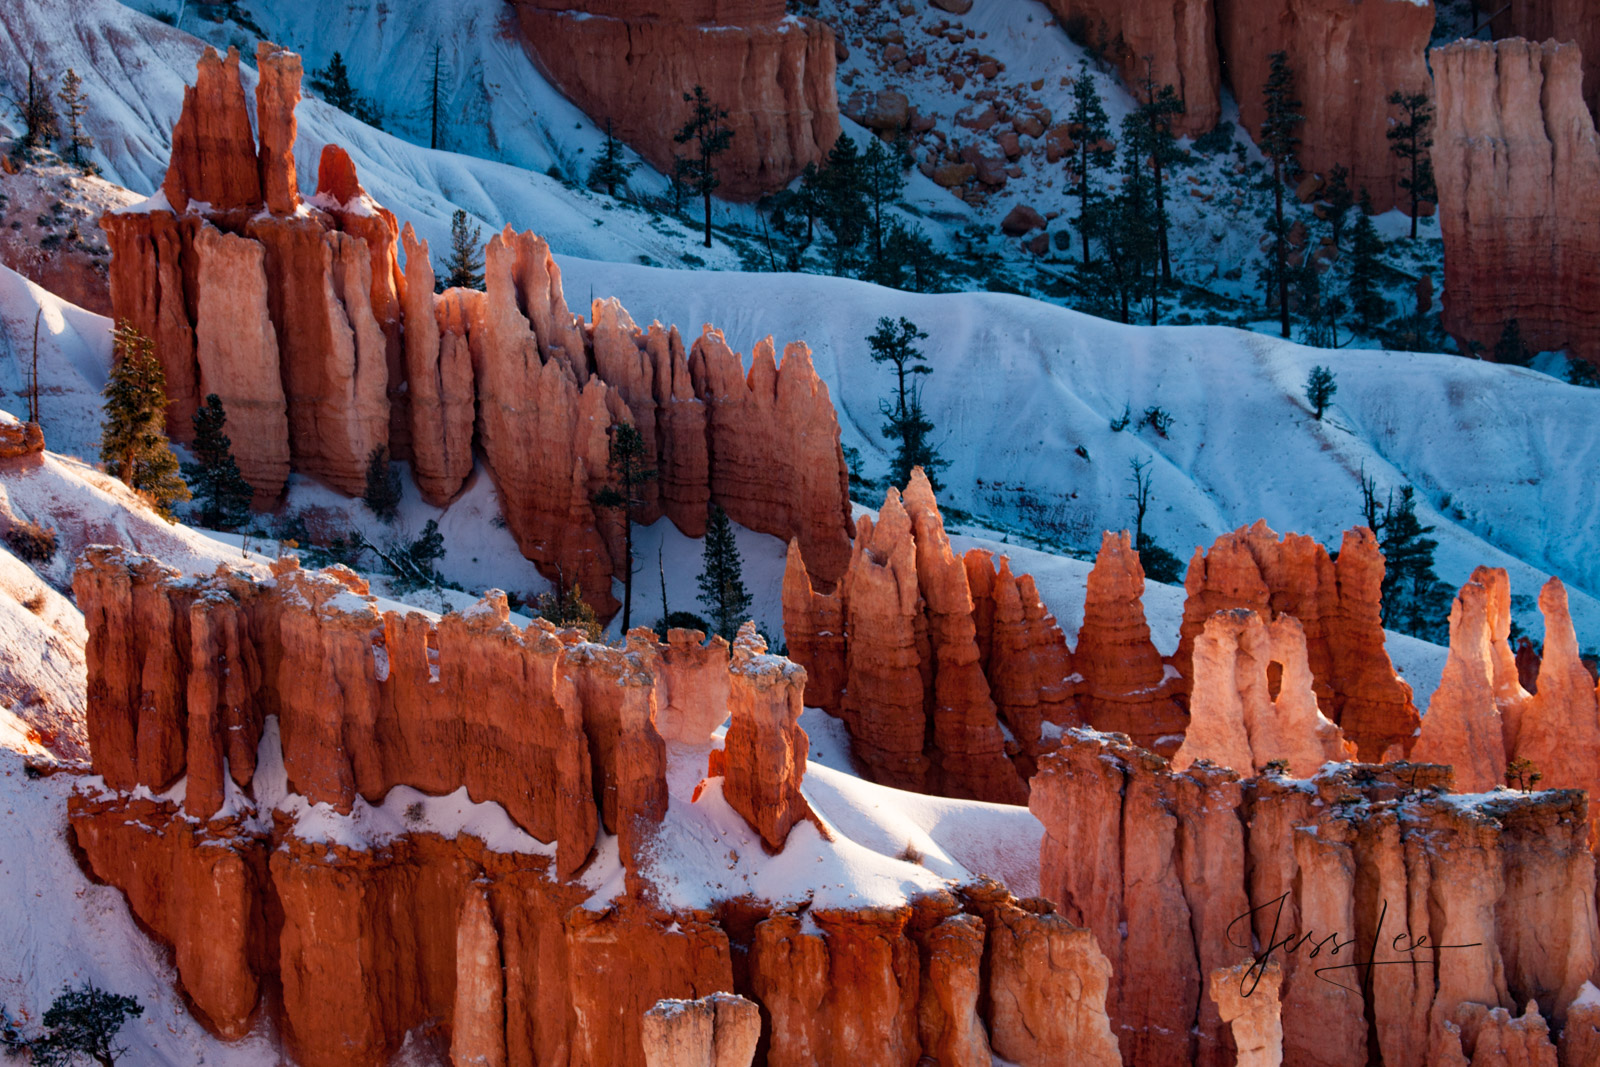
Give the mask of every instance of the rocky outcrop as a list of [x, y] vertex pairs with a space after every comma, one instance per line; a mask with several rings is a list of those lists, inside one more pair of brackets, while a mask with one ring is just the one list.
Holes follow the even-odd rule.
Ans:
[[441, 507], [457, 496], [481, 454], [495, 480], [506, 522], [523, 552], [559, 588], [575, 586], [604, 618], [617, 609], [611, 586], [624, 548], [615, 516], [598, 514], [592, 500], [608, 482], [611, 427], [627, 422], [640, 431], [655, 478], [645, 483], [633, 520], [649, 524], [664, 514], [690, 537], [702, 537], [711, 503], [750, 529], [798, 541], [811, 574], [825, 592], [838, 583], [851, 555], [847, 480], [835, 411], [803, 345], [790, 345], [778, 366], [770, 339], [758, 346], [750, 373], [712, 330], [688, 354], [676, 327], [638, 327], [615, 300], [596, 300], [589, 322], [569, 311], [549, 245], [531, 233], [497, 233], [485, 251], [486, 292], [455, 289], [436, 295], [428, 246], [364, 191], [348, 154], [331, 144], [320, 153], [316, 195], [302, 204], [295, 187], [293, 147], [300, 58], [264, 42], [258, 50], [257, 137], [252, 136], [235, 54], [207, 53], [180, 120], [164, 196], [102, 218], [113, 254], [110, 282], [113, 310], [154, 340], [167, 376], [169, 435], [183, 442], [192, 436], [191, 416], [208, 391], [225, 403], [234, 450], [262, 508], [280, 496], [290, 468], [357, 496], [376, 448], [410, 462], [424, 499]]
[[1214, 614], [1195, 643], [1193, 654], [1194, 683], [1189, 724], [1185, 737], [1173, 758], [1173, 768], [1181, 771], [1201, 759], [1250, 775], [1280, 761], [1293, 777], [1310, 777], [1327, 762], [1347, 762], [1356, 758], [1355, 746], [1345, 741], [1341, 730], [1321, 715], [1313, 689], [1303, 630], [1295, 617], [1284, 615], [1267, 625], [1255, 612], [1235, 609]]
[[9, 460], [42, 453], [46, 447], [42, 428], [37, 422], [20, 422], [13, 419], [0, 420], [0, 459]]
[[1566, 349], [1583, 359], [1600, 360], [1600, 199], [1600, 145], [1583, 93], [1582, 57], [1577, 45], [1548, 42], [1542, 45], [1516, 38], [1493, 42], [1461, 41], [1436, 50], [1432, 56], [1438, 110], [1432, 158], [1439, 192], [1440, 222], [1445, 252], [1443, 324], [1465, 352], [1475, 346], [1491, 351], [1508, 321], [1517, 320], [1525, 344], [1534, 351]]
[[[1515, 758], [1527, 760], [1544, 776], [1543, 781], [1557, 787], [1582, 789], [1591, 796], [1600, 796], [1600, 706], [1594, 680], [1582, 662], [1568, 607], [1566, 589], [1558, 579], [1551, 578], [1539, 593], [1539, 604], [1544, 620], [1544, 644], [1536, 694], [1515, 699], [1520, 708], [1510, 746]], [[1591, 814], [1590, 846], [1600, 842], [1600, 830]], [[1510, 679], [1505, 679], [1504, 688], [1510, 688]]]
[[726, 737], [724, 794], [729, 804], [760, 834], [767, 848], [775, 852], [781, 850], [794, 823], [813, 815], [800, 791], [809, 747], [807, 736], [798, 724], [805, 684], [804, 670], [786, 659], [767, 654], [765, 641], [756, 633], [753, 621], [744, 623], [734, 644], [727, 705], [731, 720]]
[[193, 242], [197, 268], [198, 292], [195, 344], [199, 396], [218, 395], [227, 415], [225, 432], [242, 443], [236, 450], [241, 475], [254, 491], [254, 506], [267, 509], [282, 495], [290, 469], [289, 435], [276, 332], [268, 308], [264, 247], [257, 241], [219, 231], [208, 223], [201, 226]]
[[785, 348], [781, 365], [775, 362], [771, 337], [756, 344], [747, 374], [740, 356], [729, 349], [720, 331], [708, 328], [691, 348], [689, 366], [695, 394], [705, 406], [709, 440], [710, 496], [735, 522], [763, 532], [782, 531], [799, 542], [810, 574], [818, 583], [837, 583], [850, 561], [848, 481], [836, 417], [826, 384], [820, 381], [805, 345], [793, 342]]
[[751, 1067], [761, 1033], [761, 1021], [758, 1005], [742, 997], [726, 993], [717, 993], [695, 1000], [663, 999], [645, 1013], [642, 1037], [646, 1067]]
[[[1108, 1007], [1128, 1063], [1230, 1063], [1227, 996], [1208, 1014], [1199, 999], [1201, 979], [1250, 956], [1259, 968], [1275, 961], [1282, 969], [1283, 1061], [1362, 1065], [1379, 1056], [1387, 1063], [1426, 1064], [1435, 1026], [1468, 1002], [1510, 1008], [1533, 999], [1550, 1019], [1563, 1020], [1600, 960], [1593, 907], [1594, 877], [1584, 796], [1576, 791], [1445, 797], [1449, 769], [1415, 763], [1326, 767], [1309, 781], [1264, 776], [1243, 781], [1200, 762], [1182, 772], [1113, 736], [1072, 730], [1034, 778], [1030, 805], [1047, 829], [1041, 849], [1041, 889], [1069, 917], [1093, 930], [1114, 968]], [[1298, 950], [1315, 941], [1330, 950], [1336, 931], [1344, 972]], [[1438, 956], [1436, 967], [1392, 966], [1416, 959], [1422, 944]], [[1374, 963], [1370, 981], [1357, 980], [1365, 963]]]
[[1265, 4], [1248, 0], [1216, 0], [1217, 39], [1225, 76], [1240, 107], [1240, 123], [1257, 140], [1265, 114], [1262, 88], [1268, 77], [1270, 55], [1285, 51], [1294, 76], [1294, 92], [1304, 119], [1297, 130], [1299, 163], [1305, 172], [1325, 176], [1337, 165], [1349, 167], [1351, 190], [1367, 189], [1378, 212], [1398, 206], [1409, 211], [1410, 199], [1397, 181], [1410, 173], [1392, 152], [1384, 132], [1398, 111], [1387, 102], [1391, 92], [1428, 93], [1431, 85], [1426, 57], [1436, 16], [1432, 2], [1396, 4], [1386, 0], [1281, 0]]
[[1384, 563], [1374, 535], [1363, 527], [1346, 531], [1336, 564], [1323, 547], [1304, 535], [1289, 534], [1281, 539], [1262, 521], [1219, 538], [1207, 553], [1197, 550], [1185, 576], [1186, 598], [1175, 665], [1193, 689], [1193, 643], [1215, 612], [1243, 607], [1269, 620], [1285, 613], [1298, 619], [1302, 629], [1318, 707], [1357, 745], [1362, 760], [1376, 761], [1392, 748], [1402, 755], [1411, 744], [1420, 721], [1407, 684], [1397, 676], [1385, 650], [1380, 608]]
[[842, 596], [838, 593], [819, 593], [813, 588], [798, 541], [791, 540], [788, 547], [782, 591], [782, 603], [785, 638], [791, 659], [806, 666], [806, 678], [805, 705], [819, 707], [838, 717], [842, 713], [841, 700], [847, 681], [845, 626]]
[[835, 86], [836, 45], [831, 29], [810, 19], [786, 18], [784, 6], [771, 0], [664, 5], [634, 0], [513, 0], [523, 45], [553, 83], [601, 126], [608, 125], [659, 171], [670, 174], [679, 148], [671, 138], [690, 117], [685, 87], [703, 86], [713, 104], [727, 112], [725, 123], [733, 135], [728, 151], [719, 160], [720, 195], [749, 200], [783, 187], [810, 163], [821, 164], [840, 131]]
[[1181, 691], [1182, 679], [1166, 665], [1152, 641], [1142, 602], [1145, 577], [1138, 553], [1132, 548], [1129, 532], [1106, 532], [1087, 584], [1083, 623], [1079, 630], [1073, 663], [1079, 677], [1080, 720], [1102, 730], [1126, 733], [1144, 748], [1169, 753], [1186, 730], [1186, 716], [1172, 698]]
[[1283, 1059], [1283, 1038], [1280, 997], [1282, 970], [1277, 961], [1269, 961], [1264, 965], [1251, 960], [1211, 972], [1209, 979], [1209, 995], [1216, 1004], [1222, 1020], [1229, 1025], [1237, 1053], [1237, 1067], [1279, 1067]]
[[691, 745], [708, 745], [714, 731], [728, 720], [732, 687], [729, 669], [729, 645], [721, 636], [714, 636], [707, 641], [703, 632], [673, 629], [668, 632], [666, 645], [658, 647], [656, 664], [653, 669], [658, 681], [657, 729], [664, 739]]
[[1456, 1011], [1452, 1019], [1440, 1021], [1435, 1030], [1433, 1043], [1429, 1056], [1430, 1067], [1476, 1064], [1525, 1064], [1529, 1067], [1556, 1067], [1557, 1057], [1548, 1025], [1533, 1003], [1529, 1003], [1520, 1018], [1503, 1006], [1490, 1007], [1474, 1003], [1464, 1003]]

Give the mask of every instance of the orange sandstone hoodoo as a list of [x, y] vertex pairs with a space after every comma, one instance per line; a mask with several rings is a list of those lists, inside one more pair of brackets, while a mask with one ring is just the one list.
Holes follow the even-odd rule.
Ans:
[[[720, 645], [690, 655], [691, 635], [676, 632], [667, 646], [636, 630], [624, 649], [599, 646], [543, 623], [513, 626], [501, 595], [440, 619], [381, 611], [359, 576], [339, 568], [308, 574], [286, 559], [268, 580], [228, 570], [188, 579], [152, 559], [101, 546], [90, 548], [74, 582], [88, 630], [89, 728], [94, 771], [68, 801], [72, 832], [95, 876], [122, 889], [139, 921], [173, 949], [180, 983], [202, 1024], [226, 1038], [242, 1037], [270, 1010], [292, 1061], [311, 1067], [380, 1067], [416, 1032], [449, 1046], [454, 1063], [611, 1065], [661, 1062], [664, 1042], [725, 1049], [737, 1064], [759, 1043], [770, 1067], [873, 1063], [913, 1067], [925, 1052], [951, 1065], [1054, 1064], [1065, 1047], [1088, 1067], [1116, 1067], [1120, 1059], [1105, 1008], [1112, 973], [1093, 936], [1040, 899], [1020, 901], [991, 880], [853, 909], [714, 897], [709, 907], [664, 907], [665, 887], [686, 872], [655, 867], [668, 805], [662, 707], [720, 694], [731, 711], [721, 793], [771, 850], [783, 852], [796, 819], [812, 817], [801, 791], [807, 740], [797, 724], [804, 673], [743, 630], [730, 662]], [[708, 1035], [684, 1032], [657, 1003], [738, 994], [711, 1000]], [[678, 709], [676, 743], [707, 743], [704, 708]], [[708, 836], [694, 850], [717, 869], [692, 875], [717, 877], [728, 842]], [[707, 832], [700, 811], [676, 812], [676, 831]]]
[[747, 528], [797, 540], [812, 574], [829, 590], [841, 579], [850, 556], [848, 484], [834, 408], [803, 344], [789, 344], [778, 361], [770, 338], [756, 345], [750, 370], [711, 328], [687, 351], [676, 327], [638, 327], [615, 300], [596, 300], [588, 322], [568, 309], [549, 245], [531, 233], [494, 234], [485, 252], [486, 291], [455, 289], [436, 295], [428, 245], [367, 195], [346, 152], [330, 144], [321, 152], [316, 196], [300, 201], [292, 151], [301, 73], [299, 57], [264, 42], [258, 47], [257, 137], [251, 131], [236, 55], [204, 54], [175, 131], [173, 155], [160, 197], [102, 219], [112, 251], [111, 286], [114, 313], [154, 339], [167, 376], [169, 434], [187, 441], [198, 403], [213, 391], [223, 400], [235, 452], [260, 508], [277, 502], [292, 468], [353, 496], [363, 491], [369, 460], [379, 446], [410, 463], [423, 498], [442, 507], [460, 492], [480, 454], [496, 482], [509, 531], [547, 578], [579, 589], [604, 617], [617, 609], [611, 586], [623, 548], [616, 523], [598, 516], [592, 499], [609, 479], [609, 434], [624, 421], [639, 429], [656, 479], [645, 485], [638, 522], [666, 516], [689, 536], [701, 536], [712, 502]]

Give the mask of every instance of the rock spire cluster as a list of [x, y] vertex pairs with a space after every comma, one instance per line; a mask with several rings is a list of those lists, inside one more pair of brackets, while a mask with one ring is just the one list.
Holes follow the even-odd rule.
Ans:
[[803, 344], [789, 344], [779, 361], [770, 338], [755, 347], [751, 367], [710, 327], [687, 349], [676, 328], [638, 327], [615, 300], [597, 300], [587, 321], [569, 310], [548, 244], [531, 233], [495, 233], [485, 251], [485, 291], [453, 289], [437, 295], [429, 247], [363, 191], [349, 156], [333, 144], [321, 152], [316, 196], [300, 200], [292, 151], [301, 73], [300, 57], [263, 42], [258, 50], [257, 133], [252, 131], [235, 51], [223, 58], [208, 49], [174, 132], [173, 154], [161, 197], [102, 219], [113, 252], [111, 286], [114, 312], [154, 339], [168, 379], [168, 434], [187, 441], [193, 413], [208, 392], [221, 396], [240, 469], [264, 508], [280, 498], [291, 469], [358, 496], [375, 448], [410, 462], [425, 500], [442, 506], [460, 492], [480, 454], [495, 480], [509, 530], [546, 578], [577, 587], [604, 618], [618, 608], [611, 587], [624, 546], [616, 523], [599, 514], [592, 500], [609, 479], [610, 429], [625, 421], [639, 429], [655, 479], [645, 484], [636, 522], [667, 516], [690, 537], [702, 535], [711, 502], [751, 529], [797, 540], [813, 574], [830, 587], [842, 577], [851, 550], [847, 479], [832, 402]]

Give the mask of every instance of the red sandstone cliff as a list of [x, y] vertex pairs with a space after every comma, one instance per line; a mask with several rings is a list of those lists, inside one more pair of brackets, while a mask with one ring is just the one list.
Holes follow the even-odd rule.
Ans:
[[832, 30], [813, 20], [786, 17], [783, 3], [770, 0], [657, 5], [644, 0], [513, 0], [522, 40], [533, 59], [559, 89], [602, 126], [607, 124], [659, 171], [670, 174], [681, 148], [672, 138], [690, 116], [683, 95], [701, 85], [716, 106], [728, 112], [726, 124], [735, 136], [718, 166], [722, 196], [749, 200], [787, 185], [809, 163], [822, 163], [840, 131], [835, 88], [835, 45]]
[[1583, 54], [1583, 94], [1592, 113], [1600, 114], [1600, 20], [1596, 20], [1594, 6], [1587, 0], [1511, 0], [1491, 11], [1490, 28], [1495, 38], [1519, 37], [1529, 41], [1575, 42]]
[[[1182, 772], [1112, 736], [1072, 731], [1035, 777], [1030, 805], [1047, 828], [1041, 851], [1041, 891], [1092, 931], [1113, 964], [1108, 1006], [1128, 1064], [1231, 1064], [1236, 1005], [1202, 996], [1205, 977], [1269, 947], [1282, 970], [1283, 1062], [1361, 1066], [1370, 1062], [1429, 1065], [1432, 1034], [1466, 1003], [1511, 1008], [1532, 1002], [1558, 1025], [1600, 963], [1585, 798], [1574, 790], [1455, 798], [1439, 794], [1450, 778], [1446, 768], [1416, 764], [1329, 767], [1307, 782], [1269, 776], [1244, 780], [1201, 763]], [[1311, 932], [1356, 942], [1350, 963], [1418, 959], [1407, 944], [1460, 945], [1430, 967], [1375, 966], [1370, 982], [1340, 982], [1324, 961], [1282, 946]], [[1376, 958], [1358, 946], [1383, 945]]]
[[1524, 342], [1533, 350], [1565, 349], [1590, 360], [1600, 359], [1600, 181], [1600, 143], [1582, 93], [1583, 74], [1578, 46], [1511, 39], [1490, 43], [1462, 40], [1433, 54], [1438, 112], [1433, 152], [1445, 253], [1443, 324], [1465, 350], [1474, 344], [1491, 350], [1508, 320], [1518, 319]]

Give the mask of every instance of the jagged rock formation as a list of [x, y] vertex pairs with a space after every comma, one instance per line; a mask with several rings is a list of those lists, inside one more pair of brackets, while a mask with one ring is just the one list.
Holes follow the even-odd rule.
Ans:
[[1363, 526], [1345, 532], [1336, 564], [1314, 539], [1292, 533], [1280, 539], [1262, 520], [1253, 525], [1218, 538], [1208, 552], [1197, 550], [1185, 575], [1186, 600], [1175, 664], [1192, 689], [1194, 681], [1192, 661], [1194, 642], [1215, 612], [1237, 608], [1252, 610], [1267, 620], [1285, 614], [1295, 617], [1302, 627], [1318, 707], [1358, 748], [1361, 758], [1369, 761], [1406, 753], [1420, 721], [1407, 684], [1397, 676], [1385, 650], [1380, 605], [1384, 564], [1374, 536]]
[[[307, 574], [287, 559], [268, 581], [222, 570], [210, 578], [184, 578], [152, 559], [103, 546], [90, 549], [74, 583], [88, 626], [89, 731], [94, 770], [68, 804], [75, 839], [95, 876], [124, 890], [135, 916], [173, 949], [180, 982], [202, 1023], [222, 1036], [243, 1037], [265, 1004], [295, 1061], [313, 1067], [384, 1064], [418, 1025], [441, 1026], [455, 1064], [565, 1063], [590, 1067], [646, 1062], [699, 1039], [645, 1013], [663, 999], [738, 993], [756, 1004], [727, 1027], [718, 1006], [707, 1063], [747, 1063], [758, 1034], [769, 1064], [914, 1063], [926, 1049], [963, 1064], [987, 1064], [991, 1050], [1020, 1064], [1052, 1063], [1053, 1048], [1083, 1047], [1086, 1062], [1111, 1067], [1118, 1059], [1104, 1008], [1109, 968], [1090, 933], [991, 882], [862, 909], [776, 907], [744, 896], [703, 910], [663, 907], [650, 845], [668, 809], [660, 691], [681, 702], [717, 691], [703, 676], [720, 669], [733, 719], [723, 757], [724, 795], [775, 850], [807, 807], [798, 790], [807, 741], [795, 723], [804, 682], [797, 667], [767, 654], [751, 628], [742, 633], [731, 666], [720, 646], [699, 657], [636, 629], [623, 649], [588, 644], [574, 631], [510, 625], [503, 596], [441, 619], [379, 612], [358, 576], [339, 568]], [[612, 833], [626, 891], [595, 904], [595, 865], [602, 880]]]
[[1105, 0], [1049, 0], [1047, 6], [1058, 16], [1067, 32], [1076, 40], [1102, 49], [1107, 59], [1116, 64], [1127, 85], [1143, 86], [1148, 76], [1158, 86], [1171, 85], [1186, 108], [1173, 125], [1180, 135], [1197, 135], [1214, 128], [1220, 117], [1220, 74], [1217, 48], [1216, 15], [1214, 0], [1150, 0], [1131, 5]]
[[733, 994], [718, 993], [696, 1000], [661, 1000], [644, 1015], [643, 1042], [646, 1067], [751, 1067], [761, 1032], [760, 1014], [757, 1004]]
[[46, 447], [42, 428], [37, 422], [20, 422], [13, 419], [0, 420], [0, 460], [9, 460], [42, 453]]
[[1491, 1007], [1475, 1003], [1463, 1003], [1450, 1019], [1440, 1020], [1436, 1026], [1429, 1056], [1430, 1067], [1466, 1067], [1470, 1064], [1525, 1064], [1529, 1067], [1557, 1067], [1556, 1049], [1550, 1038], [1550, 1030], [1536, 1003], [1530, 1001], [1519, 1018], [1504, 1006]]
[[1432, 53], [1438, 116], [1432, 157], [1439, 192], [1440, 220], [1445, 252], [1443, 324], [1465, 351], [1475, 344], [1491, 351], [1508, 321], [1517, 319], [1525, 345], [1535, 351], [1564, 349], [1592, 361], [1600, 357], [1600, 187], [1600, 143], [1583, 96], [1582, 56], [1576, 44], [1535, 43], [1517, 38], [1493, 42], [1459, 41]]
[[610, 586], [622, 551], [621, 530], [592, 503], [609, 478], [610, 427], [626, 421], [639, 429], [656, 479], [646, 483], [635, 520], [649, 524], [664, 514], [689, 536], [702, 536], [711, 502], [751, 529], [797, 540], [813, 575], [828, 589], [840, 580], [850, 557], [848, 485], [835, 411], [803, 345], [790, 344], [778, 364], [770, 337], [756, 347], [751, 372], [710, 328], [688, 353], [676, 328], [637, 327], [615, 300], [596, 301], [589, 322], [569, 311], [549, 245], [531, 233], [496, 233], [485, 250], [486, 291], [435, 292], [428, 247], [366, 193], [346, 152], [329, 144], [320, 155], [316, 196], [300, 202], [292, 156], [300, 58], [264, 42], [258, 50], [257, 147], [239, 78], [237, 54], [206, 53], [174, 134], [174, 151], [161, 198], [102, 218], [113, 253], [111, 284], [114, 311], [154, 339], [168, 378], [168, 433], [188, 441], [192, 414], [209, 391], [223, 398], [236, 455], [261, 507], [278, 500], [291, 467], [353, 496], [361, 493], [374, 448], [411, 462], [424, 499], [442, 507], [460, 492], [480, 451], [495, 479], [509, 530], [547, 579], [577, 587], [603, 617], [617, 610]]
[[[1469, 1003], [1512, 1009], [1531, 1000], [1558, 1025], [1600, 963], [1586, 799], [1574, 790], [1458, 797], [1444, 796], [1449, 769], [1419, 764], [1347, 765], [1326, 769], [1307, 782], [1268, 776], [1244, 780], [1200, 762], [1183, 772], [1114, 736], [1074, 730], [1040, 766], [1029, 804], [1047, 828], [1041, 848], [1041, 889], [1070, 919], [1092, 930], [1113, 965], [1108, 1008], [1128, 1064], [1232, 1064], [1232, 1037], [1215, 1002], [1201, 996], [1203, 979], [1248, 957], [1282, 966], [1283, 1062], [1363, 1065], [1380, 1055], [1384, 1063], [1427, 1064], [1434, 1028]], [[1295, 947], [1335, 935], [1353, 958], [1331, 964], [1418, 960], [1423, 967], [1374, 966], [1369, 983], [1346, 981]], [[1415, 954], [1425, 936], [1430, 958], [1437, 945], [1438, 962]]]
[[758, 635], [753, 622], [745, 622], [739, 631], [733, 650], [727, 706], [731, 722], [726, 736], [724, 794], [730, 805], [757, 829], [769, 850], [780, 851], [793, 824], [813, 815], [800, 790], [810, 743], [798, 723], [805, 686], [804, 670], [785, 658], [767, 654], [765, 641]]
[[1127, 733], [1139, 744], [1154, 751], [1170, 751], [1186, 728], [1187, 719], [1172, 698], [1181, 691], [1182, 680], [1163, 660], [1151, 638], [1143, 607], [1144, 570], [1127, 531], [1115, 533], [1105, 532], [1096, 562], [1088, 577], [1083, 621], [1072, 660], [1079, 676], [1079, 718], [1099, 729]]
[[835, 85], [836, 47], [832, 30], [810, 19], [788, 18], [779, 0], [701, 0], [688, 4], [654, 4], [637, 0], [512, 0], [524, 47], [553, 83], [601, 126], [611, 123], [616, 136], [629, 143], [657, 170], [670, 174], [679, 148], [671, 138], [689, 118], [689, 106], [682, 98], [687, 86], [703, 86], [714, 105], [729, 112], [725, 123], [735, 136], [718, 166], [722, 195], [749, 200], [787, 185], [809, 163], [822, 164], [840, 130]]
[[806, 702], [843, 718], [852, 735], [854, 755], [872, 779], [901, 788], [1020, 804], [1039, 757], [1053, 746], [1053, 727], [1083, 724], [1130, 731], [1142, 745], [1176, 750], [1187, 718], [1177, 701], [1183, 681], [1155, 648], [1143, 612], [1144, 572], [1126, 534], [1106, 534], [1088, 583], [1085, 617], [1076, 654], [1040, 598], [1031, 575], [1013, 575], [1009, 563], [977, 548], [955, 558], [928, 481], [918, 469], [903, 495], [891, 488], [876, 521], [861, 517], [849, 570], [836, 594], [813, 589], [805, 561], [791, 545], [784, 583], [784, 623], [791, 656], [808, 669]]
[[1356, 758], [1355, 746], [1345, 741], [1341, 730], [1321, 714], [1313, 689], [1303, 630], [1294, 616], [1282, 615], [1268, 625], [1255, 612], [1237, 609], [1217, 613], [1207, 623], [1193, 650], [1194, 685], [1189, 726], [1184, 739], [1171, 763], [1180, 772], [1202, 758], [1247, 775], [1263, 770], [1269, 763], [1282, 761], [1291, 775], [1309, 778], [1327, 762], [1347, 762]]

